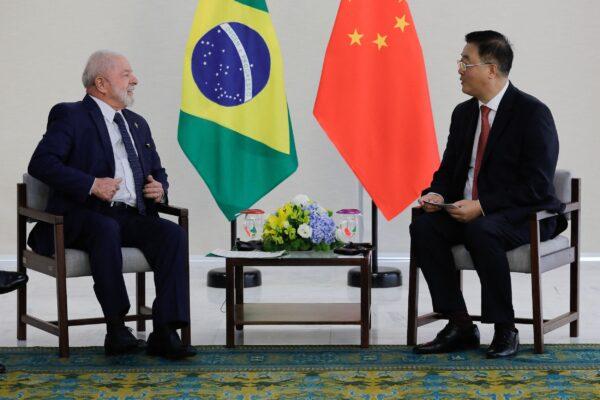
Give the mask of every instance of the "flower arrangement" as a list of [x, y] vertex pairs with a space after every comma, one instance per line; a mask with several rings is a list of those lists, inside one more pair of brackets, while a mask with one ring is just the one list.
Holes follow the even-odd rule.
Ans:
[[268, 217], [263, 228], [263, 247], [265, 251], [277, 251], [281, 250], [300, 251], [312, 250], [327, 251], [339, 247], [343, 244], [336, 236], [336, 226], [331, 211], [324, 209], [305, 195], [297, 195], [292, 201], [285, 204], [274, 213]]

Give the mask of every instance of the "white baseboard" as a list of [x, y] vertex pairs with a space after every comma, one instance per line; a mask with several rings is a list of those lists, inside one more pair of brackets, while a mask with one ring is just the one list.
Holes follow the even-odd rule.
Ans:
[[[409, 253], [393, 252], [383, 252], [378, 255], [379, 264], [383, 265], [392, 264], [407, 264], [409, 260]], [[216, 257], [207, 257], [200, 255], [190, 255], [190, 264], [196, 266], [205, 266], [209, 265], [214, 266], [224, 266], [224, 260]], [[0, 255], [0, 269], [11, 270], [16, 270], [16, 257], [13, 255]], [[587, 253], [582, 253], [580, 259], [582, 263], [600, 262], [600, 252], [589, 252]]]

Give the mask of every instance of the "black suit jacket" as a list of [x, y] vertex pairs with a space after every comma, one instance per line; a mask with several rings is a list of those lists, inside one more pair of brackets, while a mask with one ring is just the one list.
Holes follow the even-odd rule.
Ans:
[[[531, 212], [542, 210], [553, 212], [561, 212], [565, 206], [556, 198], [553, 182], [559, 150], [558, 136], [552, 115], [547, 106], [537, 99], [517, 89], [510, 83], [500, 103], [492, 126], [480, 169], [477, 182], [480, 203], [486, 215], [497, 213], [504, 215], [509, 221], [516, 224], [524, 222]], [[440, 167], [435, 173], [430, 187], [422, 193], [433, 192], [441, 194], [447, 203], [462, 200], [469, 167], [479, 115], [479, 107], [477, 98], [473, 98], [456, 106], [452, 115], [449, 137]], [[565, 229], [566, 221], [563, 216], [557, 225], [557, 233]]]

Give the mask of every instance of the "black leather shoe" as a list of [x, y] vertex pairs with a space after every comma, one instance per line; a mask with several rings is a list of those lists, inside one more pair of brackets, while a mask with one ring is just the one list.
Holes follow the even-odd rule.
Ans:
[[164, 327], [160, 327], [156, 329], [149, 335], [148, 340], [147, 354], [153, 356], [160, 356], [169, 359], [176, 360], [195, 356], [197, 352], [194, 348], [183, 344], [175, 329]]
[[471, 327], [461, 329], [456, 325], [449, 322], [437, 335], [433, 341], [424, 344], [418, 345], [413, 348], [413, 352], [419, 354], [426, 354], [445, 353], [478, 348], [480, 344], [480, 335], [477, 326], [473, 324]]
[[0, 374], [2, 374], [6, 372], [5, 366], [2, 364], [0, 364]]
[[0, 294], [7, 293], [11, 291], [15, 290], [23, 286], [27, 283], [28, 279], [27, 275], [19, 272], [7, 271], [0, 271]]
[[106, 355], [115, 355], [136, 353], [145, 349], [146, 343], [144, 340], [138, 339], [132, 334], [132, 329], [124, 325], [113, 327], [106, 332], [104, 347]]
[[519, 346], [519, 339], [518, 330], [510, 328], [504, 328], [500, 329], [496, 329], [494, 335], [492, 342], [486, 352], [486, 358], [495, 358], [510, 357], [517, 354]]

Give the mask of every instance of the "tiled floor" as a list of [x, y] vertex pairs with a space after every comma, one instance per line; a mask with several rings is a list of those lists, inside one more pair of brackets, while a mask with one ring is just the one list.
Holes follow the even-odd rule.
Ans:
[[[359, 300], [359, 289], [346, 286], [347, 268], [308, 267], [279, 269], [265, 266], [262, 270], [263, 286], [245, 290], [245, 302], [353, 302]], [[191, 277], [192, 309], [192, 343], [196, 345], [224, 345], [225, 339], [224, 290], [206, 287], [206, 272], [217, 265], [198, 261], [192, 265]], [[245, 333], [236, 339], [246, 344], [359, 344], [359, 326], [252, 326], [245, 328]], [[398, 288], [374, 289], [372, 296], [372, 321], [371, 344], [406, 344], [407, 280], [407, 266], [404, 262], [400, 267], [406, 284]], [[581, 280], [581, 309], [580, 338], [569, 338], [568, 327], [563, 327], [546, 335], [546, 343], [563, 343], [576, 342], [587, 343], [600, 342], [600, 308], [596, 306], [600, 298], [600, 268], [597, 262], [582, 263]], [[569, 300], [568, 283], [568, 268], [561, 268], [543, 275], [543, 299], [545, 317], [552, 317], [566, 312]], [[56, 311], [54, 279], [31, 271], [30, 275], [28, 311], [34, 315], [56, 318]], [[68, 280], [69, 312], [70, 317], [85, 317], [100, 316], [100, 309], [93, 292], [91, 278], [76, 278]], [[0, 346], [16, 346], [16, 293], [0, 296]], [[514, 274], [513, 279], [513, 293], [515, 310], [518, 316], [531, 316], [530, 280], [528, 275]], [[70, 328], [71, 346], [103, 345], [105, 330], [103, 324]], [[467, 272], [464, 279], [466, 301], [472, 311], [479, 312], [479, 284], [475, 273]], [[57, 346], [57, 337], [28, 326], [28, 340], [20, 345], [35, 346]], [[419, 328], [419, 341], [431, 339], [444, 323], [439, 322]], [[425, 313], [431, 309], [429, 295], [423, 279], [421, 279], [420, 310]], [[519, 325], [521, 343], [532, 343], [533, 334], [531, 326]], [[481, 325], [482, 343], [489, 343], [493, 333], [491, 326]], [[130, 295], [134, 293], [133, 275], [128, 275], [126, 280]], [[152, 288], [148, 288], [148, 298], [153, 299]]]

